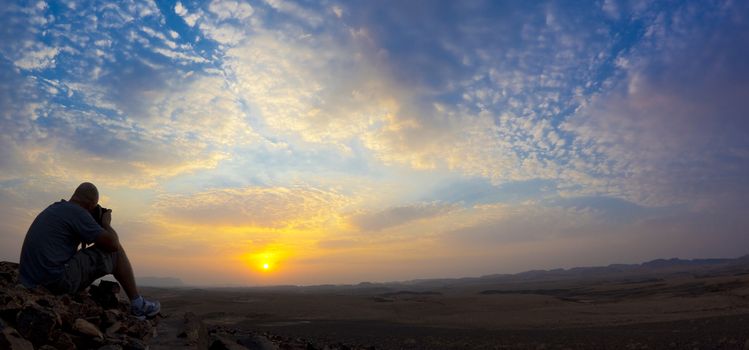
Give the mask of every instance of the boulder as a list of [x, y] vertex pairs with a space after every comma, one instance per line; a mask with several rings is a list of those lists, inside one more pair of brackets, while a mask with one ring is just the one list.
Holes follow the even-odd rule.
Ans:
[[101, 321], [104, 326], [108, 326], [113, 324], [117, 322], [118, 320], [122, 318], [122, 314], [119, 310], [113, 309], [109, 309], [104, 311]]
[[125, 328], [125, 334], [132, 337], [146, 340], [150, 338], [152, 334], [153, 328], [149, 320], [140, 320], [133, 318], [129, 319], [125, 320], [124, 319], [123, 324]]
[[126, 329], [123, 323], [119, 321], [117, 321], [111, 325], [107, 328], [105, 332], [107, 336], [111, 337], [115, 337], [117, 333], [123, 333]]
[[198, 345], [198, 348], [203, 349], [208, 348], [208, 333], [207, 328], [200, 318], [195, 314], [191, 312], [187, 312], [184, 316], [184, 331], [177, 336], [182, 338], [186, 338], [187, 344], [192, 345]]
[[91, 337], [95, 337], [103, 340], [103, 335], [99, 328], [90, 322], [84, 319], [76, 319], [73, 325], [73, 329], [81, 334], [86, 335]]
[[50, 344], [54, 346], [57, 350], [73, 350], [77, 349], [77, 348], [72, 336], [69, 334], [60, 331], [53, 335]]
[[208, 349], [211, 350], [246, 350], [248, 349], [239, 344], [235, 341], [227, 337], [214, 335], [212, 343]]
[[31, 342], [25, 339], [14, 329], [10, 327], [5, 327], [0, 334], [0, 349], [17, 350], [35, 350]]
[[263, 336], [256, 335], [254, 336], [244, 338], [240, 338], [238, 341], [239, 344], [251, 350], [278, 350], [277, 346], [267, 338]]
[[105, 345], [97, 349], [98, 350], [123, 350], [123, 347], [120, 345], [116, 345], [108, 344], [110, 345]]
[[113, 282], [100, 283], [91, 293], [85, 291], [74, 295], [55, 296], [43, 288], [27, 289], [18, 283], [18, 264], [0, 261], [0, 349], [53, 349], [63, 350], [86, 349], [97, 349], [111, 344], [113, 349], [145, 349], [149, 346], [145, 343], [153, 334], [154, 327], [159, 318], [142, 322], [129, 313], [129, 304], [120, 303], [116, 296], [121, 287]]
[[18, 314], [16, 317], [17, 330], [24, 338], [29, 339], [36, 345], [43, 345], [49, 338], [50, 334], [57, 324], [58, 320], [58, 316], [53, 312], [42, 307], [35, 303], [31, 302], [26, 305]]
[[149, 348], [147, 344], [143, 341], [135, 338], [129, 338], [131, 337], [127, 338], [123, 346], [123, 350], [148, 350]]
[[10, 262], [3, 262], [0, 265], [0, 284], [7, 286], [17, 284], [19, 272], [19, 264]]
[[15, 320], [16, 315], [20, 312], [23, 307], [23, 300], [15, 296], [10, 295], [3, 290], [0, 290], [0, 318], [12, 320]]
[[120, 292], [120, 285], [115, 282], [101, 280], [98, 286], [93, 285], [89, 287], [89, 293], [92, 299], [99, 305], [105, 309], [116, 309], [119, 305], [119, 300], [116, 295]]

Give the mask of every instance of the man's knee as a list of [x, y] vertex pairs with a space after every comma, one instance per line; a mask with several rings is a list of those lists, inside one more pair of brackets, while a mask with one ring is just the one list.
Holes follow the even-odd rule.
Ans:
[[73, 258], [77, 267], [76, 269], [71, 269], [71, 273], [70, 277], [72, 286], [76, 292], [84, 289], [97, 279], [113, 273], [117, 263], [118, 252], [109, 252], [99, 249], [94, 246], [79, 251]]

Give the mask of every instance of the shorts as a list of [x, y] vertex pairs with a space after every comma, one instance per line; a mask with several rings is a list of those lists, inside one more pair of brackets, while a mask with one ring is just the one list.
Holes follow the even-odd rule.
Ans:
[[112, 274], [116, 265], [118, 254], [117, 252], [107, 252], [95, 247], [90, 247], [78, 251], [72, 258], [65, 263], [65, 269], [61, 277], [56, 281], [44, 286], [54, 294], [74, 294], [86, 288], [97, 279], [109, 274]]

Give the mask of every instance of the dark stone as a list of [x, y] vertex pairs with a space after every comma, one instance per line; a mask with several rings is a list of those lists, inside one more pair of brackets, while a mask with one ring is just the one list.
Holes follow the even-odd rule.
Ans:
[[267, 338], [263, 336], [250, 336], [252, 337], [240, 338], [238, 341], [239, 344], [251, 350], [276, 350], [279, 348]]
[[128, 338], [123, 346], [123, 350], [148, 350], [149, 348], [147, 344], [143, 341], [138, 339], [132, 338]]
[[19, 264], [5, 261], [1, 261], [0, 264], [0, 285], [7, 286], [12, 286], [18, 283], [19, 268]]
[[60, 332], [56, 332], [52, 337], [52, 341], [49, 343], [59, 350], [76, 350], [76, 345], [71, 335], [66, 333]]
[[23, 337], [30, 340], [36, 345], [43, 345], [49, 338], [50, 334], [56, 326], [57, 316], [51, 311], [47, 310], [36, 304], [32, 303], [23, 308], [18, 314], [16, 318], [16, 322], [18, 331]]
[[19, 312], [23, 307], [23, 301], [16, 297], [11, 295], [5, 294], [6, 293], [0, 289], [0, 318], [4, 319], [10, 322], [15, 322], [16, 317]]
[[[88, 349], [119, 350], [127, 349], [136, 350], [147, 349], [146, 341], [152, 336], [158, 318], [148, 321], [141, 321], [129, 315], [129, 303], [118, 301], [117, 296], [121, 287], [115, 282], [103, 282], [92, 288], [91, 294], [97, 296], [97, 301], [85, 291], [72, 295], [54, 296], [45, 288], [26, 289], [18, 284], [18, 264], [4, 262], [0, 262], [0, 350], [17, 350], [50, 349], [65, 350]], [[100, 335], [100, 331], [112, 328], [112, 332], [106, 336]], [[104, 309], [100, 304], [114, 308]], [[81, 327], [84, 322], [87, 327]]]
[[34, 350], [32, 343], [25, 339], [14, 329], [10, 327], [6, 327], [0, 334], [0, 349], [15, 350]]
[[101, 321], [104, 326], [107, 327], [117, 322], [121, 319], [123, 315], [122, 314], [119, 310], [109, 309], [110, 310], [105, 310], [101, 317]]
[[152, 328], [150, 322], [145, 320], [139, 320], [131, 318], [123, 322], [124, 326], [126, 330], [125, 333], [129, 336], [140, 339], [145, 339], [150, 338], [152, 332]]
[[198, 348], [203, 349], [207, 348], [209, 344], [208, 332], [207, 328], [200, 318], [195, 314], [191, 312], [187, 312], [184, 316], [184, 331], [181, 333], [182, 337], [186, 338], [188, 344], [193, 345], [198, 345]]
[[[95, 318], [99, 318], [103, 311], [101, 307], [92, 302], [71, 302], [66, 311], [67, 315], [62, 318], [66, 319], [71, 322], [76, 319], [80, 318], [89, 320]], [[62, 317], [62, 311], [61, 314]]]
[[38, 299], [37, 299], [36, 303], [41, 306], [46, 308], [50, 308], [52, 306], [49, 300], [44, 298], [40, 298]]
[[99, 348], [97, 349], [99, 350], [123, 350], [123, 347], [119, 345], [110, 344], [108, 345], [103, 346]]
[[211, 350], [247, 350], [245, 347], [240, 345], [236, 342], [228, 338], [220, 336], [214, 336], [213, 341], [208, 349]]
[[120, 291], [120, 285], [115, 282], [105, 281], [101, 281], [98, 286], [91, 285], [89, 289], [89, 293], [92, 299], [99, 305], [105, 309], [117, 309], [119, 306], [119, 302], [117, 295]]

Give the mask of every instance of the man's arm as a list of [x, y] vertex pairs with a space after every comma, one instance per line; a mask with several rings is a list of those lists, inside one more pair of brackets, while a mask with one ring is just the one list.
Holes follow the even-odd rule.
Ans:
[[102, 215], [102, 225], [104, 229], [102, 233], [98, 235], [94, 242], [95, 242], [96, 246], [106, 251], [114, 252], [119, 250], [120, 248], [118, 236], [115, 230], [111, 226], [111, 210], [109, 210]]

